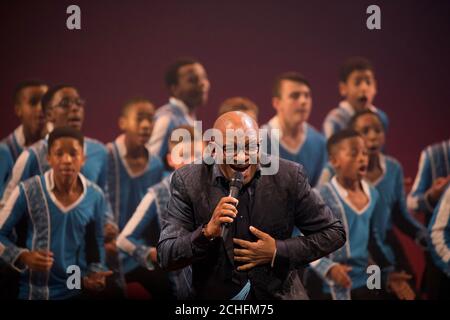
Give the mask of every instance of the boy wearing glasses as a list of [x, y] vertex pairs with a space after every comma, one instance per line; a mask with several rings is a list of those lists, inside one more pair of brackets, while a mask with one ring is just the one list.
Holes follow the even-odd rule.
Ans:
[[[79, 131], [81, 131], [84, 118], [84, 107], [85, 103], [81, 98], [76, 88], [69, 85], [59, 85], [50, 89], [42, 98], [42, 105], [44, 112], [48, 117], [48, 120], [53, 123], [54, 128], [67, 126]], [[48, 137], [37, 142], [24, 151], [17, 160], [12, 171], [12, 176], [6, 188], [3, 196], [2, 203], [6, 201], [16, 186], [21, 182], [35, 175], [40, 175], [45, 173], [50, 167], [47, 159]], [[81, 170], [85, 177], [99, 186], [104, 190], [106, 182], [107, 158], [107, 151], [105, 146], [97, 140], [85, 138], [84, 145], [84, 149], [86, 157], [86, 161]]]

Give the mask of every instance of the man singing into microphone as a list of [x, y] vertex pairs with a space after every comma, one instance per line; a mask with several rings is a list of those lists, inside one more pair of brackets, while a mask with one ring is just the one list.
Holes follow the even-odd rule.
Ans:
[[[344, 243], [346, 238], [343, 226], [333, 215], [331, 211], [311, 189], [302, 166], [286, 160], [274, 158], [270, 161], [279, 161], [278, 172], [265, 175], [264, 167], [268, 161], [250, 161], [252, 155], [258, 151], [259, 144], [252, 143], [252, 139], [258, 139], [258, 125], [251, 117], [241, 112], [228, 112], [219, 117], [214, 124], [214, 129], [222, 134], [222, 143], [216, 143], [216, 155], [224, 149], [227, 161], [217, 161], [211, 164], [190, 164], [176, 171], [171, 180], [171, 198], [168, 205], [167, 218], [163, 220], [160, 238], [157, 249], [159, 264], [166, 269], [176, 269], [192, 265], [192, 288], [193, 298], [200, 299], [244, 300], [257, 299], [303, 299], [307, 298], [297, 271], [301, 267], [340, 248]], [[230, 155], [229, 146], [237, 144], [237, 139], [226, 134], [229, 130], [245, 132], [245, 148], [236, 147], [237, 152]], [[242, 172], [243, 185], [236, 198], [230, 196], [230, 182], [237, 177], [236, 172]], [[295, 225], [304, 236], [290, 238]], [[245, 162], [237, 161], [244, 157]]]

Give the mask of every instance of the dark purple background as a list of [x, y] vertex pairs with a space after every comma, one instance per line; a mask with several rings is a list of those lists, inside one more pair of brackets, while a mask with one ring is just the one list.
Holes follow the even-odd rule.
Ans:
[[[420, 150], [426, 145], [449, 137], [450, 103], [449, 73], [450, 67], [450, 1], [219, 1], [183, 0], [179, 1], [2, 1], [0, 5], [0, 34], [1, 46], [0, 69], [0, 136], [6, 136], [18, 123], [13, 113], [11, 94], [16, 83], [24, 79], [39, 78], [54, 84], [63, 82], [76, 85], [87, 102], [85, 133], [104, 142], [112, 140], [118, 133], [117, 118], [121, 104], [134, 95], [144, 95], [159, 105], [166, 103], [167, 95], [163, 82], [164, 68], [177, 57], [187, 55], [198, 57], [206, 66], [212, 85], [209, 104], [198, 111], [199, 118], [205, 121], [204, 129], [212, 124], [221, 101], [230, 96], [243, 95], [253, 99], [261, 109], [261, 122], [267, 121], [274, 113], [270, 101], [270, 89], [274, 76], [283, 71], [298, 70], [308, 77], [313, 87], [314, 107], [310, 122], [321, 130], [325, 114], [339, 102], [337, 87], [337, 70], [340, 63], [349, 55], [364, 55], [374, 61], [380, 92], [374, 102], [387, 112], [391, 121], [387, 150], [402, 162], [408, 175], [415, 175]], [[365, 28], [366, 9], [369, 4], [379, 4], [382, 12], [382, 31], [370, 31]], [[66, 6], [78, 3], [82, 12], [82, 31], [70, 31], [66, 29]]]

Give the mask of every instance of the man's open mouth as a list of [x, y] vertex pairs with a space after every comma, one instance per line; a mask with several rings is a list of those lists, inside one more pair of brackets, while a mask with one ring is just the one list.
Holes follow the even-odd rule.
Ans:
[[235, 171], [243, 172], [249, 168], [250, 166], [250, 164], [237, 165], [231, 164], [230, 163], [229, 167]]

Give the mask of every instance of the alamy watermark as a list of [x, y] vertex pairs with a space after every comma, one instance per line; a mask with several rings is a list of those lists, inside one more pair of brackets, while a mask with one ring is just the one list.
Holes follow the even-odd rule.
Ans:
[[68, 277], [66, 281], [66, 285], [69, 290], [81, 290], [81, 270], [79, 266], [75, 265], [71, 265], [67, 267], [66, 272], [68, 275]]
[[[81, 30], [81, 8], [77, 5], [69, 5], [66, 9], [66, 13], [69, 15], [66, 20], [66, 25], [67, 29], [72, 30]], [[372, 30], [381, 30], [381, 10], [379, 6], [374, 4], [368, 6], [366, 10], [366, 14], [370, 14], [369, 15], [366, 20], [366, 25], [367, 29]]]
[[79, 6], [77, 5], [71, 5], [67, 7], [66, 12], [69, 15], [66, 20], [66, 25], [67, 29], [72, 30], [80, 30], [81, 28], [81, 10]]
[[381, 288], [381, 270], [379, 266], [377, 265], [369, 265], [366, 271], [367, 275], [368, 273], [368, 278], [366, 282], [367, 287], [370, 291], [375, 289], [380, 290]]
[[381, 30], [381, 10], [379, 6], [377, 5], [371, 5], [367, 7], [366, 12], [366, 13], [371, 15], [366, 19], [366, 25], [369, 30]]

